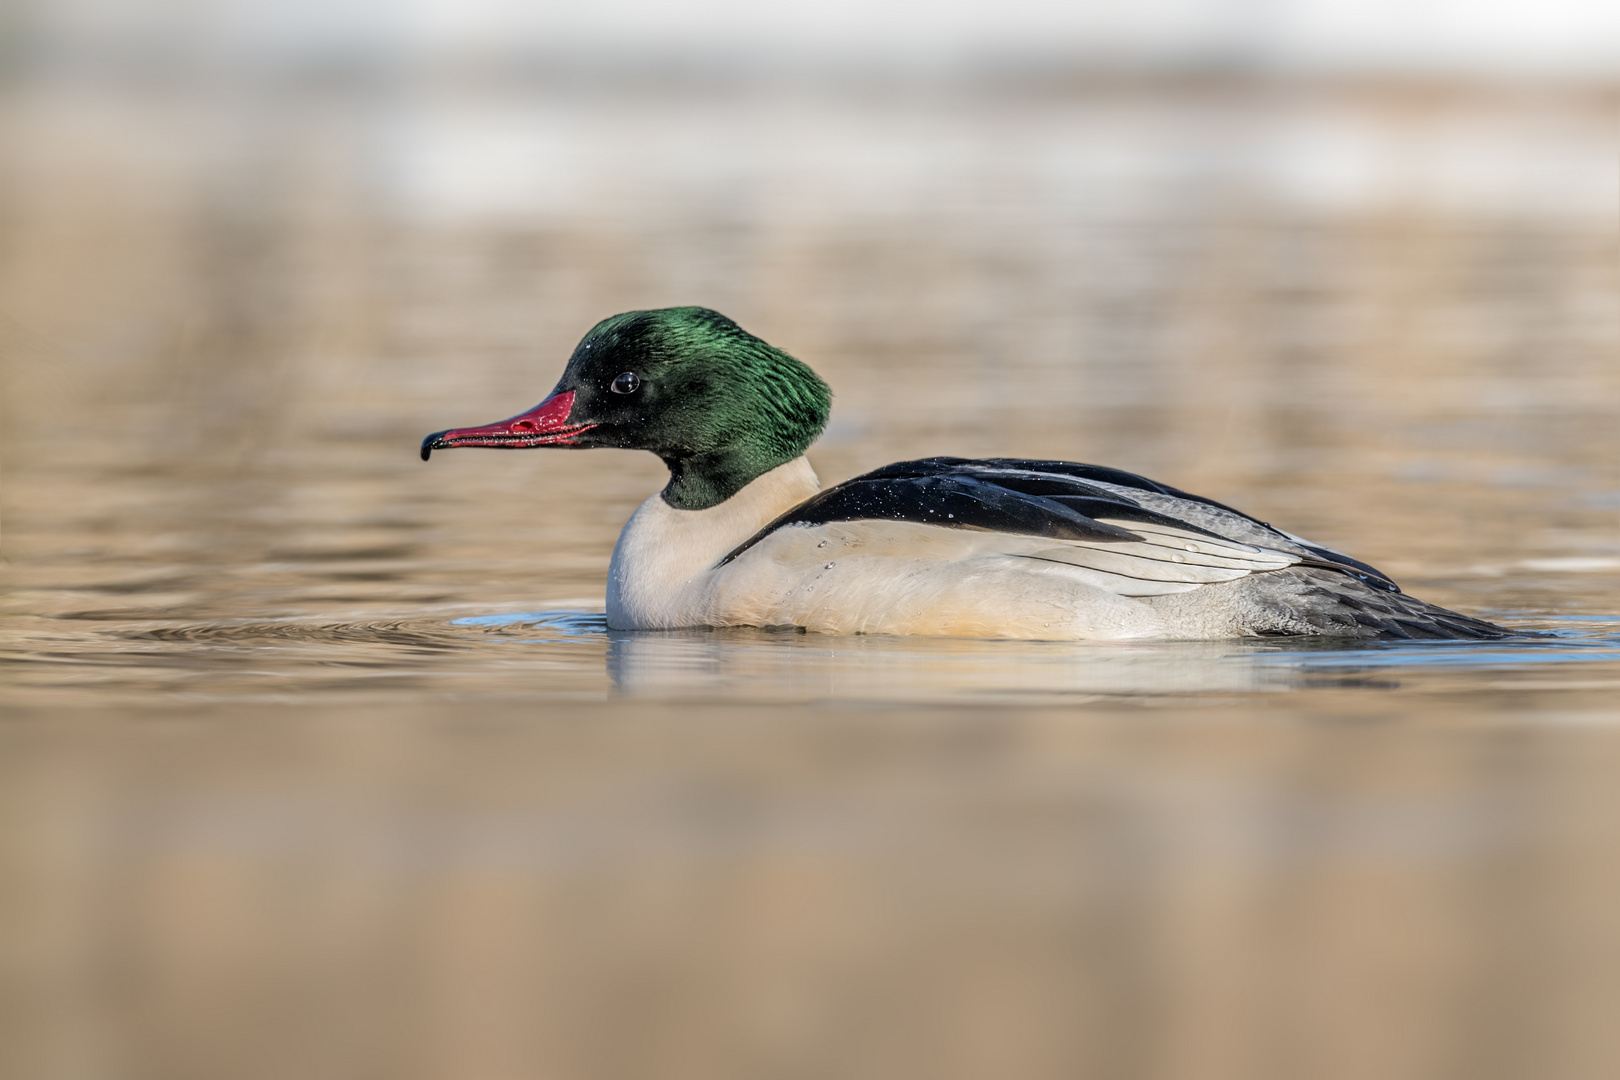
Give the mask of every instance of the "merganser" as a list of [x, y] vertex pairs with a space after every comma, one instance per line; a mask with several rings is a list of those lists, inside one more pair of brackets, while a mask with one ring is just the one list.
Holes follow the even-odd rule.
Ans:
[[706, 307], [623, 312], [599, 323], [579, 341], [554, 391], [535, 408], [495, 424], [439, 431], [422, 440], [421, 457], [443, 448], [613, 447], [649, 450], [666, 462], [670, 482], [635, 510], [618, 539], [607, 575], [608, 627], [627, 631], [726, 626], [792, 627], [819, 632], [1047, 639], [1201, 639], [1273, 635], [1315, 635], [1357, 638], [1499, 638], [1509, 630], [1406, 596], [1387, 575], [1351, 557], [1272, 527], [1237, 510], [1118, 469], [1048, 460], [930, 458], [889, 465], [823, 491], [804, 454], [828, 421], [831, 390], [809, 367]]

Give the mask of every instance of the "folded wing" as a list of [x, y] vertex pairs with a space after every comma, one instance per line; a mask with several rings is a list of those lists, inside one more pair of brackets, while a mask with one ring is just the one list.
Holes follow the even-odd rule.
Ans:
[[1391, 593], [1400, 590], [1386, 575], [1349, 557], [1285, 533], [1229, 507], [1120, 470], [1074, 463], [1040, 460], [931, 458], [890, 465], [826, 490], [782, 515], [720, 561], [723, 566], [778, 530], [860, 521], [889, 521], [998, 534], [1007, 539], [999, 546], [1006, 556], [1065, 566], [1098, 586], [1125, 596], [1161, 595], [1299, 565], [1329, 568]]

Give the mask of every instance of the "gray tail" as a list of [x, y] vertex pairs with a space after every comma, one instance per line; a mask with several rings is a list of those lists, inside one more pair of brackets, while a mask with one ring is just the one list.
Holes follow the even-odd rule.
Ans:
[[1384, 639], [1493, 640], [1514, 637], [1542, 636], [1534, 632], [1516, 631], [1434, 605], [1407, 595], [1372, 587], [1350, 576], [1322, 569], [1300, 567], [1254, 576], [1244, 580], [1255, 584], [1250, 596], [1265, 612], [1251, 631], [1264, 636], [1305, 634]]

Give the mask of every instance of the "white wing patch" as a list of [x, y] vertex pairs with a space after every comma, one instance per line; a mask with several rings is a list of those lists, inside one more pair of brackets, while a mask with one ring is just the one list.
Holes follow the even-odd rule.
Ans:
[[1102, 519], [1108, 524], [1127, 529], [1144, 537], [1144, 543], [1111, 546], [1117, 548], [1144, 549], [1144, 555], [1173, 562], [1238, 569], [1249, 572], [1279, 569], [1302, 562], [1301, 556], [1290, 553], [1210, 536], [1190, 529], [1185, 530], [1158, 523]]
[[1120, 543], [1073, 541], [1010, 554], [1071, 566], [1088, 572], [1082, 576], [1090, 583], [1123, 596], [1149, 596], [1191, 591], [1203, 585], [1233, 580], [1255, 572], [1276, 570], [1300, 563], [1299, 556], [1210, 537], [1203, 534], [1154, 523], [1098, 519], [1142, 535], [1143, 541]]

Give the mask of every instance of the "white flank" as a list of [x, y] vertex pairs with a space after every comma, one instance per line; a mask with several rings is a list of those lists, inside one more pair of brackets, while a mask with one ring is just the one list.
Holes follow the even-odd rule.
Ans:
[[722, 567], [718, 562], [778, 516], [819, 491], [819, 481], [802, 456], [763, 475], [720, 505], [701, 511], [676, 510], [655, 494], [635, 512], [620, 536], [609, 571], [606, 618], [614, 629], [668, 629], [697, 626], [795, 626], [823, 632], [1071, 639], [1156, 638], [1186, 636], [1185, 629], [1167, 624], [1164, 612], [1136, 598], [1198, 591], [1201, 587], [1295, 564], [1299, 557], [1158, 525], [1116, 522], [1144, 537], [1129, 543], [1076, 542], [916, 523], [867, 520], [780, 528]]

